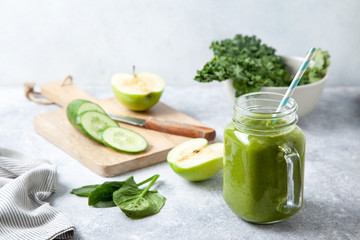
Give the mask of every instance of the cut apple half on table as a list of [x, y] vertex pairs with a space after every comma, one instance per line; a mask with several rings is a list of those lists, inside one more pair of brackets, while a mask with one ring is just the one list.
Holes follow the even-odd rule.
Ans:
[[157, 75], [152, 73], [146, 72], [135, 74], [135, 70], [133, 68], [133, 74], [119, 73], [112, 76], [111, 81], [112, 88], [115, 95], [118, 100], [124, 105], [128, 108], [134, 111], [144, 111], [149, 109], [153, 106], [158, 102], [165, 87], [165, 81], [161, 77]]
[[184, 178], [191, 181], [200, 181], [208, 179], [217, 174], [223, 167], [223, 143], [218, 143], [208, 144], [207, 140], [203, 138], [195, 138], [182, 143], [174, 148], [168, 153], [167, 160], [172, 169], [179, 175]]

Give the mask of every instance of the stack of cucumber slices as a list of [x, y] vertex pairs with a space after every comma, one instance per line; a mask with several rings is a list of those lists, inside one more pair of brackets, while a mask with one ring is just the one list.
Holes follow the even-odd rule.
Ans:
[[75, 99], [67, 107], [67, 115], [70, 122], [74, 127], [81, 131], [84, 135], [113, 149], [121, 152], [132, 153], [137, 153], [146, 150], [148, 144], [144, 137], [133, 131], [120, 127], [118, 123], [111, 119], [98, 104], [82, 99]]

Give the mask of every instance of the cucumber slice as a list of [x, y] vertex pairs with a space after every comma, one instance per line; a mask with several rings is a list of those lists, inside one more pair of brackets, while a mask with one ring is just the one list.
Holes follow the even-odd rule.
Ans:
[[76, 120], [76, 124], [79, 128], [84, 134], [92, 139], [102, 143], [99, 133], [102, 130], [109, 127], [114, 127], [119, 128], [119, 126], [117, 122], [116, 122], [106, 115], [102, 113], [95, 111], [86, 111], [79, 115]]
[[96, 111], [101, 113], [106, 114], [104, 110], [97, 104], [86, 100], [80, 99], [76, 99], [69, 103], [67, 107], [67, 115], [70, 122], [74, 125], [76, 125], [76, 120], [78, 116], [82, 113], [86, 111]]
[[99, 133], [101, 137], [103, 143], [113, 149], [118, 151], [130, 153], [137, 153], [146, 150], [146, 149], [148, 145], [147, 141], [142, 136], [135, 132], [130, 130], [118, 127], [108, 127]]

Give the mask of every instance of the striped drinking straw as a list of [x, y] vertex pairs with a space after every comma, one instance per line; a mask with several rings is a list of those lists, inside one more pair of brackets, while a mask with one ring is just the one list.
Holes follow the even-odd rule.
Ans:
[[302, 64], [291, 83], [280, 103], [276, 111], [277, 112], [281, 112], [282, 110], [289, 100], [295, 89], [295, 88], [298, 84], [307, 68], [310, 62], [313, 57], [316, 50], [313, 46], [308, 53], [305, 60]]

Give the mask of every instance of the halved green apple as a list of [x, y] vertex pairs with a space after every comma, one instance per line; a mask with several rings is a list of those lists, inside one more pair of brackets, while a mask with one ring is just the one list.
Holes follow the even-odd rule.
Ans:
[[200, 181], [208, 179], [217, 174], [223, 167], [223, 143], [218, 143], [208, 144], [207, 140], [203, 138], [197, 138], [186, 141], [175, 147], [169, 152], [167, 156], [167, 160], [172, 169], [179, 175], [188, 180], [193, 181]]
[[134, 70], [133, 74], [119, 73], [112, 76], [111, 81], [113, 91], [117, 99], [124, 105], [128, 108], [135, 111], [144, 111], [150, 108], [156, 104], [159, 100], [162, 93], [165, 87], [165, 81], [159, 76], [155, 74], [146, 72], [135, 74]]

